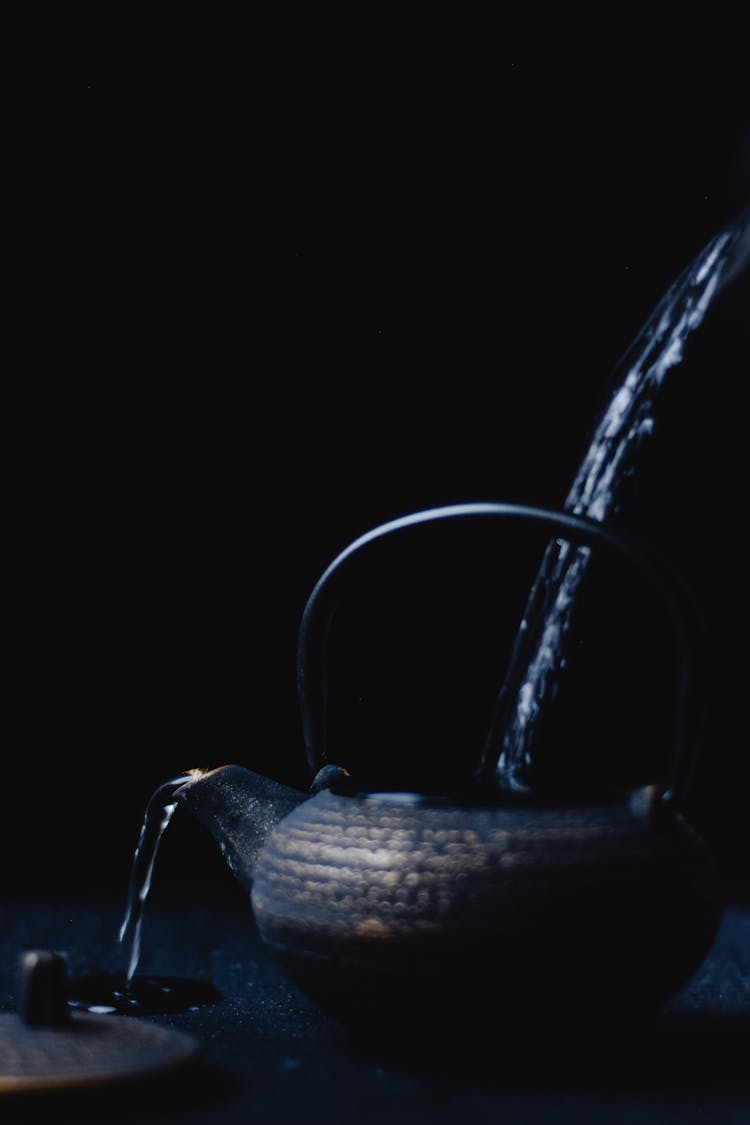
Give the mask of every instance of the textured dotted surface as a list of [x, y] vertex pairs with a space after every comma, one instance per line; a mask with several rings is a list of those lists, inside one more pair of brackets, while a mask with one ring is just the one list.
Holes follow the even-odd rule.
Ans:
[[26, 1027], [14, 1013], [0, 1014], [0, 1092], [80, 1086], [107, 1081], [128, 1081], [141, 1076], [155, 1074], [186, 1063], [197, 1054], [199, 1043], [189, 1035], [137, 1019], [72, 1013], [68, 1023], [60, 1027]]

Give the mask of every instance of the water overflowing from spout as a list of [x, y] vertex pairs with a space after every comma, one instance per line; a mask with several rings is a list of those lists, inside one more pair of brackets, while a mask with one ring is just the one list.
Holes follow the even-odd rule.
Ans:
[[[750, 232], [750, 211], [713, 238], [670, 287], [615, 369], [612, 395], [598, 423], [565, 502], [565, 510], [604, 522], [618, 507], [623, 484], [634, 471], [639, 447], [654, 433], [658, 395], [670, 371], [681, 363], [689, 338], [701, 324], [718, 293], [748, 263]], [[554, 695], [560, 668], [564, 666], [564, 646], [576, 605], [576, 597], [591, 557], [591, 549], [555, 540], [549, 544], [529, 595], [485, 745], [481, 772], [509, 791], [531, 790], [536, 737], [545, 703]]]
[[140, 960], [142, 922], [145, 903], [151, 888], [154, 865], [162, 837], [176, 809], [176, 803], [172, 798], [176, 790], [191, 779], [193, 773], [189, 772], [164, 783], [156, 789], [148, 801], [138, 843], [132, 864], [125, 912], [118, 936], [122, 947], [127, 943], [128, 952], [125, 973], [125, 992], [130, 988]]
[[177, 790], [203, 770], [191, 770], [160, 785], [149, 798], [131, 868], [125, 912], [118, 934], [120, 946], [126, 948], [125, 970], [117, 972], [96, 973], [75, 978], [69, 982], [68, 1006], [90, 1012], [142, 1015], [193, 1010], [202, 1005], [216, 1003], [220, 997], [216, 989], [208, 982], [173, 977], [137, 975], [141, 952], [141, 934], [145, 904], [151, 888], [154, 867], [161, 840], [177, 806], [174, 795]]

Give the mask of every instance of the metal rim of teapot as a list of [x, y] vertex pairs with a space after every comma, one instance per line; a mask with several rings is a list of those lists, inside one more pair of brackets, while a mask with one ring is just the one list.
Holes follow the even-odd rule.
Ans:
[[[378, 525], [356, 538], [333, 559], [320, 576], [306, 602], [299, 626], [297, 652], [297, 686], [307, 763], [312, 777], [317, 779], [325, 772], [332, 776], [345, 773], [328, 760], [326, 744], [328, 691], [326, 658], [328, 637], [335, 607], [345, 590], [356, 582], [359, 568], [375, 548], [388, 550], [406, 535], [417, 533], [427, 525], [464, 522], [488, 518], [534, 524], [562, 533], [553, 537], [582, 546], [602, 545], [624, 559], [661, 600], [670, 618], [675, 641], [677, 666], [674, 742], [670, 774], [662, 798], [682, 807], [687, 804], [695, 772], [697, 734], [688, 739], [690, 701], [695, 687], [695, 638], [701, 629], [697, 609], [680, 575], [655, 550], [631, 534], [585, 516], [551, 508], [508, 502], [478, 501], [422, 509]], [[318, 780], [313, 789], [326, 787]]]

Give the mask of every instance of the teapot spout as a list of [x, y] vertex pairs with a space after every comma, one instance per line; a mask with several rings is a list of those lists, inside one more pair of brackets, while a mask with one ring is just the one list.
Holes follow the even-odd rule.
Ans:
[[195, 770], [187, 781], [174, 792], [174, 799], [191, 812], [209, 831], [216, 841], [233, 874], [248, 892], [251, 888], [256, 861], [271, 831], [286, 815], [308, 798], [311, 794], [287, 786], [238, 765], [226, 765], [207, 771]]

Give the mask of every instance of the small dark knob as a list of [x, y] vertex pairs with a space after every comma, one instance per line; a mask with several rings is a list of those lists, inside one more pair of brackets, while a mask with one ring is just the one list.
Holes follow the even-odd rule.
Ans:
[[68, 1023], [70, 1016], [66, 997], [67, 969], [65, 959], [59, 954], [44, 950], [29, 950], [22, 954], [20, 960], [20, 980], [18, 1014], [25, 1025], [32, 1027], [59, 1027]]

